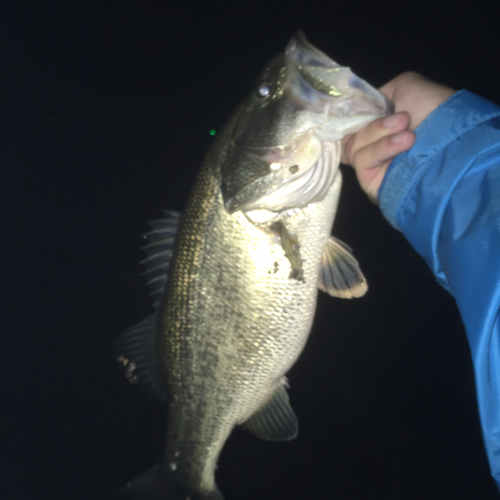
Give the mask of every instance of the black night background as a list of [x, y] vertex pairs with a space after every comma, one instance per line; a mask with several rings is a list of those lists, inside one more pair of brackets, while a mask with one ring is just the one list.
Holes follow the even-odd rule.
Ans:
[[[295, 30], [301, 27], [314, 45], [377, 87], [405, 70], [414, 70], [457, 89], [466, 88], [500, 104], [498, 14], [495, 2], [452, 3], [429, 2], [232, 2], [174, 2], [123, 0], [48, 2], [20, 0], [0, 6], [0, 202], [2, 206], [1, 379], [0, 500], [112, 499], [114, 490], [161, 459], [166, 410], [127, 383], [111, 354], [111, 344], [123, 330], [152, 312], [138, 262], [147, 221], [161, 216], [162, 209], [181, 210], [197, 170], [212, 139], [208, 130], [218, 129], [248, 91], [264, 64], [285, 47]], [[320, 294], [315, 324], [304, 353], [289, 374], [291, 403], [301, 423], [297, 440], [283, 443], [267, 443], [236, 428], [220, 458], [216, 481], [227, 500], [316, 499], [496, 499], [500, 496], [491, 478], [481, 438], [469, 348], [453, 299], [437, 284], [424, 262], [362, 193], [350, 169], [344, 166], [344, 187], [333, 233], [352, 247], [371, 288], [364, 298], [346, 302]]]

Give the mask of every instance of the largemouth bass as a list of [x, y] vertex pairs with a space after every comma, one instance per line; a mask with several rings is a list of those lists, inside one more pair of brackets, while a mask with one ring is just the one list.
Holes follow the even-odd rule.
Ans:
[[213, 475], [221, 449], [235, 425], [241, 425], [262, 439], [287, 440], [296, 437], [299, 425], [289, 402], [285, 375], [302, 351], [312, 326], [318, 288], [336, 297], [350, 298], [362, 296], [367, 290], [366, 282], [348, 246], [330, 236], [341, 188], [339, 165], [342, 136], [355, 132], [374, 119], [392, 112], [391, 103], [378, 91], [311, 45], [300, 31], [291, 40], [285, 50], [266, 65], [253, 88], [216, 137], [203, 162], [182, 215], [167, 211], [164, 218], [151, 223], [152, 230], [147, 235], [145, 274], [152, 291], [156, 313], [123, 333], [115, 350], [131, 382], [136, 382], [168, 405], [166, 446], [163, 461], [122, 488], [126, 498], [222, 500]]

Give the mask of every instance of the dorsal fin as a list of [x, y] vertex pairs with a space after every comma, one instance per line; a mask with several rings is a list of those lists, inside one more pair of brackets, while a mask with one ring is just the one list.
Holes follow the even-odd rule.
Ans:
[[146, 284], [151, 290], [150, 295], [153, 299], [153, 306], [157, 312], [168, 276], [175, 238], [178, 228], [180, 213], [172, 211], [164, 211], [165, 218], [151, 221], [149, 223], [151, 230], [142, 236], [148, 243], [140, 249], [146, 253], [147, 257], [139, 263], [146, 269], [142, 274], [147, 280]]
[[156, 373], [156, 353], [155, 336], [158, 311], [167, 280], [175, 237], [178, 228], [180, 213], [171, 211], [164, 211], [165, 218], [154, 220], [149, 223], [151, 230], [143, 236], [147, 243], [142, 249], [148, 257], [140, 262], [146, 270], [142, 274], [147, 280], [146, 285], [150, 288], [155, 312], [140, 322], [130, 327], [121, 334], [116, 341], [113, 350], [117, 361], [123, 366], [126, 377], [132, 384], [136, 384], [164, 404], [166, 400], [166, 394], [158, 383]]
[[130, 327], [122, 333], [116, 341], [113, 348], [114, 353], [117, 360], [123, 368], [125, 376], [131, 384], [137, 385], [158, 400], [165, 404], [166, 402], [166, 394], [158, 383], [156, 375], [155, 348], [155, 335], [157, 314], [154, 313], [138, 323]]

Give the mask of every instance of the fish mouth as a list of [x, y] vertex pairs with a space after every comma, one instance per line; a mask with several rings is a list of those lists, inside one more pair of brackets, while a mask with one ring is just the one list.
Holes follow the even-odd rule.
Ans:
[[322, 200], [332, 184], [337, 172], [340, 156], [340, 146], [335, 143], [323, 142], [313, 132], [308, 132], [299, 139], [300, 148], [296, 142], [293, 146], [272, 148], [262, 156], [253, 148], [246, 153], [253, 158], [267, 162], [272, 175], [258, 179], [248, 185], [233, 197], [227, 200], [226, 207], [229, 212], [240, 210], [245, 212], [262, 209], [278, 212], [293, 208], [302, 208], [312, 203]]
[[323, 131], [326, 138], [331, 141], [342, 138], [346, 134], [356, 132], [369, 122], [378, 117], [394, 113], [394, 107], [390, 100], [376, 89], [353, 73], [349, 67], [341, 66], [321, 51], [308, 42], [303, 32], [299, 30], [292, 38], [285, 51], [287, 66], [287, 97], [299, 109], [308, 109], [332, 119], [325, 127]]

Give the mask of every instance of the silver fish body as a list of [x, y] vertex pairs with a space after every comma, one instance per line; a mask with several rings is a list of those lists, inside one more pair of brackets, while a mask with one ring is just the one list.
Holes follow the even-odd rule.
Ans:
[[[147, 236], [150, 250], [145, 263], [153, 294], [158, 292], [157, 314], [125, 332], [116, 346], [120, 361], [127, 367], [130, 378], [168, 401], [167, 436], [164, 458], [161, 463], [129, 484], [124, 490], [130, 498], [193, 499], [223, 499], [213, 479], [218, 456], [233, 427], [240, 424], [264, 439], [284, 440], [295, 438], [299, 426], [288, 399], [285, 374], [300, 355], [312, 326], [318, 287], [334, 296], [351, 298], [365, 294], [367, 284], [348, 248], [330, 236], [340, 192], [340, 139], [347, 133], [355, 132], [368, 122], [391, 111], [390, 103], [377, 91], [309, 44], [300, 32], [293, 37], [286, 50], [267, 65], [250, 95], [246, 98], [217, 137], [206, 156], [176, 230], [177, 218], [172, 214], [154, 224]], [[143, 341], [146, 347], [135, 347]], [[163, 250], [168, 256], [158, 257]]]

